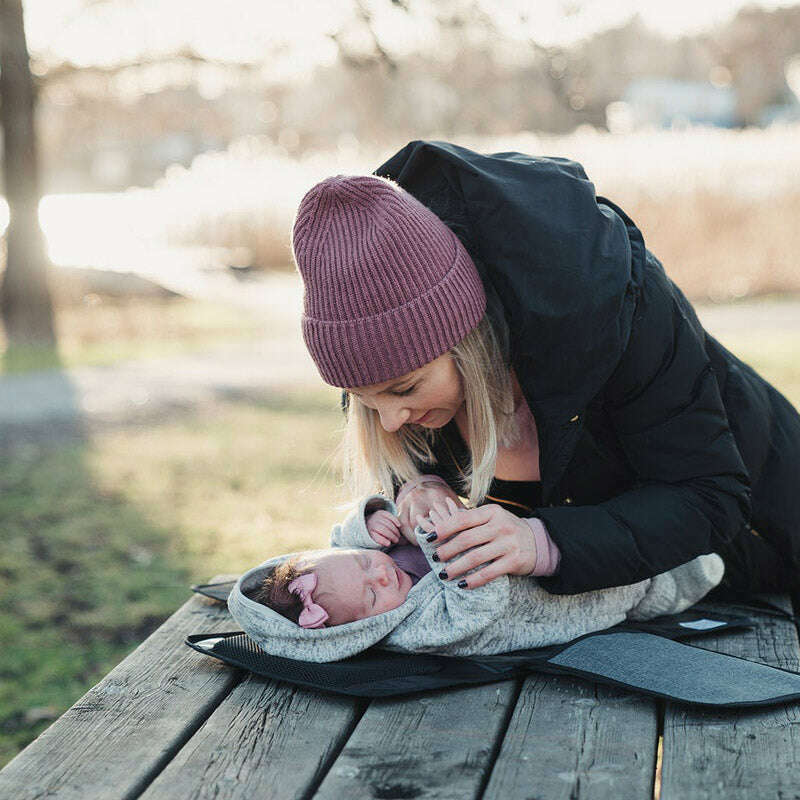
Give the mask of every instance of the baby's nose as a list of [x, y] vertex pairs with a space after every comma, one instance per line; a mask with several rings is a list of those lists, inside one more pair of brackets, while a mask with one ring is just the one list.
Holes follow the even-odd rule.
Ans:
[[378, 569], [377, 574], [377, 578], [378, 582], [382, 585], [388, 585], [391, 580], [391, 567], [387, 564], [382, 564]]

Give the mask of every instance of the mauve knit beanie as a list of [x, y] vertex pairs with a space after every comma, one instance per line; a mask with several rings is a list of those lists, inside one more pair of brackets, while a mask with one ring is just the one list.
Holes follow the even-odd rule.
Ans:
[[292, 246], [295, 262], [304, 282], [304, 308], [302, 323], [304, 341], [325, 383], [346, 389], [384, 382], [417, 369], [448, 351], [479, 323], [486, 308], [486, 298], [478, 270], [457, 236], [430, 210], [391, 180], [369, 175], [335, 175], [313, 186], [301, 201], [293, 227]]

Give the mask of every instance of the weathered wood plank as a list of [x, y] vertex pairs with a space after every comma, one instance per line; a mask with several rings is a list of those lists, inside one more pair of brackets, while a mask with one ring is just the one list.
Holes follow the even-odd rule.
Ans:
[[[713, 711], [694, 710], [675, 704], [668, 704], [665, 713], [661, 800], [687, 800], [715, 798], [751, 800], [756, 796], [759, 800], [800, 798], [800, 702], [768, 709]], [[698, 646], [796, 671], [800, 670], [800, 646], [795, 625], [789, 621], [753, 613], [760, 620], [756, 630], [696, 640]], [[790, 611], [788, 598], [770, 597], [770, 601]]]
[[239, 680], [240, 673], [211, 658], [203, 657], [182, 643], [187, 633], [236, 629], [223, 605], [195, 597], [189, 600], [132, 653], [36, 739], [0, 772], [0, 797], [21, 800], [46, 797], [59, 800], [97, 798], [105, 800], [136, 797]]
[[178, 798], [213, 798], [217, 800], [291, 800], [308, 797], [327, 770], [332, 757], [338, 752], [352, 731], [364, 702], [354, 698], [333, 696], [294, 687], [250, 674], [223, 702], [144, 793], [140, 800], [174, 800]]
[[465, 800], [479, 797], [516, 695], [516, 682], [507, 681], [483, 686], [454, 689], [373, 701], [313, 797], [317, 800], [335, 800], [363, 798], [434, 798], [438, 800]]
[[587, 800], [591, 798], [622, 800], [652, 799], [658, 735], [657, 703], [639, 695], [593, 684], [583, 680], [535, 674], [525, 680], [483, 800], [508, 800], [512, 798], [546, 798], [550, 800]]

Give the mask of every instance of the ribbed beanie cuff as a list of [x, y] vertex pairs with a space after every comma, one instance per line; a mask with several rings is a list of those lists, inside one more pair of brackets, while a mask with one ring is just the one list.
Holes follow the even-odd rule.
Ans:
[[478, 324], [487, 306], [484, 289], [476, 267], [459, 239], [436, 215], [392, 181], [374, 176], [336, 176], [318, 183], [303, 197], [293, 226], [292, 245], [296, 265], [304, 281], [304, 311], [302, 319], [303, 338], [324, 382], [340, 387], [357, 387], [383, 382], [411, 372], [447, 352]]

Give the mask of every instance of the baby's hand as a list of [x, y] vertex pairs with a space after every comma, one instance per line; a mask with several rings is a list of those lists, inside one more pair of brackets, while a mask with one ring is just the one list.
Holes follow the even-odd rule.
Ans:
[[383, 547], [388, 547], [398, 542], [401, 534], [401, 524], [399, 519], [388, 511], [384, 509], [380, 509], [368, 515], [366, 519], [367, 529], [371, 538], [377, 543]]
[[429, 533], [436, 529], [439, 524], [450, 519], [459, 512], [468, 510], [460, 503], [454, 502], [451, 498], [447, 497], [444, 503], [436, 503], [431, 509], [427, 518], [417, 517], [417, 524]]

